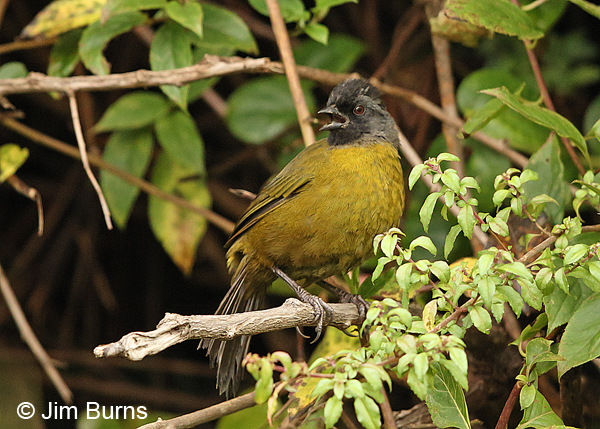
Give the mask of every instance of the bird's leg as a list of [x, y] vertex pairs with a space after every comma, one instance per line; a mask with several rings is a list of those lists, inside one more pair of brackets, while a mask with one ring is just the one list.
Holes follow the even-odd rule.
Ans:
[[355, 295], [345, 291], [329, 283], [325, 280], [318, 282], [319, 286], [335, 294], [338, 298], [341, 303], [351, 303], [355, 305], [359, 313], [359, 317], [363, 320], [366, 318], [366, 314], [370, 306], [370, 304], [360, 295]]
[[315, 296], [308, 292], [281, 270], [276, 267], [271, 268], [274, 273], [289, 285], [291, 289], [295, 292], [301, 301], [312, 306], [315, 312], [315, 320], [318, 322], [315, 329], [316, 333], [316, 337], [313, 342], [317, 341], [321, 334], [325, 321], [329, 322], [333, 313], [333, 309], [319, 297]]

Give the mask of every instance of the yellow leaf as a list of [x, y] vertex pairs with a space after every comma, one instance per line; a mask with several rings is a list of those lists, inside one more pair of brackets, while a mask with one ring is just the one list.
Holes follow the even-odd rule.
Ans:
[[27, 25], [21, 33], [21, 37], [29, 38], [40, 37], [48, 38], [56, 36], [76, 28], [86, 26], [100, 19], [101, 11], [107, 0], [55, 0], [38, 13], [32, 22]]

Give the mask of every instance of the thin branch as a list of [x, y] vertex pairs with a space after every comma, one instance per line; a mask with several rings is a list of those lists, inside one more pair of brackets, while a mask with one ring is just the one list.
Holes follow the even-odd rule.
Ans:
[[145, 424], [137, 429], [183, 429], [192, 428], [204, 423], [218, 419], [222, 417], [233, 413], [257, 405], [254, 399], [255, 393], [254, 391], [232, 399], [212, 406], [207, 408], [167, 420], [160, 419], [156, 422]]
[[[157, 330], [146, 332], [133, 332], [125, 335], [117, 342], [96, 347], [94, 353], [96, 357], [108, 357], [121, 356], [131, 360], [140, 360], [147, 356], [156, 354], [174, 345], [188, 340], [199, 339], [211, 339], [230, 340], [241, 335], [253, 335], [301, 326], [316, 326], [314, 310], [311, 305], [302, 303], [296, 299], [290, 298], [280, 307], [264, 310], [240, 313], [229, 315], [205, 315], [183, 316], [171, 313], [167, 313], [157, 326]], [[360, 323], [361, 319], [356, 306], [352, 304], [329, 304], [334, 310], [329, 325], [335, 326], [342, 329], [348, 329], [351, 325]]]
[[[451, 65], [450, 52], [450, 42], [446, 39], [436, 35], [432, 34], [431, 38], [433, 47], [441, 102], [442, 108], [446, 114], [453, 118], [453, 120], [460, 119], [458, 113], [455, 96], [455, 88]], [[457, 156], [461, 160], [451, 163], [461, 178], [465, 177], [464, 160], [462, 146], [457, 135], [459, 129], [445, 122], [442, 125], [442, 130], [445, 137], [449, 152]]]
[[279, 50], [296, 110], [300, 127], [305, 145], [308, 146], [315, 142], [315, 136], [310, 121], [311, 115], [308, 109], [300, 83], [294, 59], [288, 34], [277, 0], [266, 0], [272, 27]]
[[380, 405], [383, 417], [383, 429], [396, 429], [395, 419], [393, 413], [389, 399], [384, 387], [382, 386], [380, 390], [384, 397], [384, 401]]
[[[146, 181], [138, 177], [121, 170], [113, 165], [105, 162], [100, 156], [92, 153], [87, 154], [90, 164], [108, 171], [149, 194], [165, 200], [169, 201], [198, 213], [203, 216], [211, 223], [229, 234], [233, 231], [234, 223], [222, 216], [210, 210], [203, 207], [197, 206], [185, 199], [168, 193]], [[60, 152], [75, 159], [82, 159], [78, 149], [66, 143], [46, 135], [11, 118], [0, 118], [0, 124], [35, 142]]]
[[42, 92], [93, 91], [107, 91], [117, 89], [147, 87], [163, 85], [173, 85], [180, 86], [195, 81], [210, 77], [227, 75], [244, 71], [257, 71], [265, 68], [269, 62], [269, 58], [257, 58], [221, 57], [206, 55], [203, 61], [194, 65], [177, 69], [157, 71], [141, 70], [131, 72], [98, 76], [94, 75], [64, 77], [66, 78], [47, 76], [41, 73], [30, 72], [27, 77], [21, 78], [0, 80], [0, 96], [15, 94]]
[[18, 192], [35, 202], [37, 207], [38, 213], [38, 236], [42, 236], [44, 231], [44, 215], [41, 195], [37, 189], [31, 187], [26, 184], [15, 175], [11, 175], [6, 181]]
[[505, 404], [495, 427], [495, 429], [506, 429], [508, 426], [508, 422], [513, 409], [516, 403], [523, 385], [521, 382], [517, 381], [513, 387]]
[[67, 91], [72, 120], [81, 159], [85, 172], [98, 196], [104, 216], [105, 221], [108, 229], [112, 231], [113, 227], [111, 217], [111, 213], [101, 188], [92, 171], [89, 162], [84, 138], [80, 120], [76, 97], [74, 91]]
[[1, 265], [0, 266], [0, 289], [12, 316], [22, 337], [50, 379], [65, 403], [71, 404], [73, 397], [72, 393], [53, 364], [51, 359], [35, 335], [13, 291]]
[[54, 44], [58, 41], [58, 37], [51, 37], [53, 38], [41, 39], [19, 40], [12, 42], [0, 45], [0, 55], [12, 52], [49, 46]]
[[[203, 61], [192, 66], [176, 69], [160, 71], [139, 70], [134, 72], [97, 76], [50, 77], [40, 73], [31, 73], [25, 78], [0, 80], [0, 99], [2, 95], [41, 92], [92, 91], [106, 91], [116, 89], [148, 87], [170, 84], [180, 86], [200, 79], [242, 72], [252, 73], [285, 74], [283, 66], [280, 62], [272, 62], [267, 58], [258, 58], [221, 57], [206, 55]], [[403, 99], [428, 113], [432, 116], [457, 128], [463, 127], [463, 121], [449, 116], [441, 108], [417, 93], [400, 87], [380, 83], [373, 79], [370, 81], [384, 93]], [[504, 141], [490, 137], [480, 131], [471, 136], [505, 156], [521, 168], [527, 166], [528, 158], [510, 148]], [[300, 77], [333, 86], [352, 76], [352, 74], [333, 73], [325, 70], [304, 66], [297, 66], [296, 68]]]

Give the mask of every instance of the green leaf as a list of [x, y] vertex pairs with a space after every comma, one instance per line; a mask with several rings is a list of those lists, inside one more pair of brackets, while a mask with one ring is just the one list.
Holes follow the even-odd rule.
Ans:
[[[192, 52], [190, 39], [186, 30], [180, 25], [174, 22], [168, 21], [159, 28], [154, 37], [150, 49], [150, 64], [153, 71], [167, 70], [184, 67], [192, 65]], [[161, 90], [183, 110], [187, 109], [189, 89], [189, 85], [178, 86], [172, 85], [162, 85]], [[178, 4], [175, 0], [168, 4]], [[195, 3], [185, 3], [190, 5]]]
[[[287, 22], [296, 22], [300, 20], [303, 16], [305, 11], [304, 6], [301, 0], [279, 0], [278, 2], [282, 17]], [[267, 8], [266, 0], [249, 0], [250, 5], [257, 11], [265, 16], [269, 16], [268, 6]]]
[[456, 155], [445, 152], [439, 154], [436, 158], [439, 164], [443, 161], [455, 162], [459, 162], [460, 160]]
[[[546, 128], [528, 120], [513, 110], [503, 109], [482, 128], [483, 132], [495, 138], [507, 140], [513, 148], [528, 154], [535, 152], [547, 139], [549, 132]], [[515, 92], [522, 86], [522, 80], [515, 77], [506, 70], [497, 68], [483, 68], [472, 73], [462, 80], [457, 90], [457, 103], [467, 118], [477, 114], [480, 109], [484, 108], [489, 101], [495, 99], [479, 91], [486, 89], [504, 86]], [[523, 91], [522, 95], [532, 99], [540, 96], [537, 91], [530, 90], [526, 87]], [[477, 143], [478, 149], [482, 145]], [[473, 151], [474, 155], [478, 151]]]
[[535, 397], [532, 405], [524, 410], [523, 417], [516, 429], [539, 428], [548, 428], [554, 426], [564, 427], [564, 423], [562, 421], [554, 412], [546, 399], [540, 392], [536, 390]]
[[521, 294], [525, 302], [537, 310], [541, 310], [542, 305], [543, 301], [543, 295], [541, 292], [533, 282], [523, 278], [517, 278], [516, 281], [521, 287]]
[[489, 275], [480, 279], [477, 283], [477, 288], [483, 300], [484, 304], [488, 309], [492, 309], [492, 301], [494, 297], [496, 290], [496, 285], [494, 281]]
[[214, 49], [218, 47], [226, 47], [252, 54], [257, 54], [258, 50], [256, 42], [245, 22], [236, 14], [226, 9], [203, 2], [202, 5], [204, 16], [203, 26], [204, 38], [199, 41], [200, 46], [210, 46]]
[[329, 32], [328, 28], [324, 25], [316, 22], [312, 22], [307, 24], [304, 30], [309, 37], [318, 42], [325, 45], [328, 43]]
[[555, 288], [553, 292], [549, 295], [544, 297], [544, 306], [549, 319], [548, 328], [549, 332], [568, 322], [572, 316], [579, 307], [593, 292], [579, 280], [573, 282], [570, 288], [569, 294], [567, 294], [559, 288]]
[[529, 407], [533, 404], [537, 391], [537, 390], [534, 384], [529, 385], [525, 384], [520, 393], [520, 405], [522, 410]]
[[426, 399], [427, 406], [435, 425], [440, 428], [453, 427], [463, 429], [471, 429], [469, 414], [463, 390], [447, 368], [437, 363], [432, 363], [433, 373], [433, 387], [428, 391]]
[[430, 223], [436, 203], [438, 199], [441, 194], [440, 192], [436, 192], [429, 194], [423, 203], [419, 212], [420, 220], [422, 225], [425, 232], [428, 232], [429, 223]]
[[361, 284], [358, 291], [359, 295], [366, 299], [370, 298], [373, 295], [378, 292], [383, 288], [386, 287], [391, 280], [396, 284], [396, 282], [392, 280], [394, 277], [394, 270], [388, 269], [377, 277], [374, 281], [371, 277], [367, 277]]
[[570, 0], [571, 3], [575, 4], [591, 15], [599, 19], [600, 19], [600, 6], [594, 4], [584, 0]]
[[530, 270], [521, 262], [514, 262], [506, 264], [501, 265], [498, 267], [498, 271], [511, 273], [518, 277], [519, 277], [528, 281], [533, 281], [533, 276]]
[[408, 184], [410, 190], [412, 190], [417, 181], [421, 178], [422, 171], [427, 168], [427, 165], [423, 164], [419, 164], [412, 168], [412, 169], [409, 175]]
[[583, 153], [587, 161], [591, 165], [586, 141], [582, 135], [571, 122], [559, 114], [546, 108], [540, 106], [535, 103], [525, 100], [513, 94], [504, 87], [481, 91], [484, 93], [498, 98], [509, 107], [534, 122], [553, 130], [561, 136], [570, 139], [573, 144]]
[[[153, 136], [150, 128], [146, 127], [142, 129], [117, 131], [112, 134], [104, 150], [103, 160], [137, 177], [143, 177], [147, 170], [151, 158], [153, 145]], [[139, 188], [127, 182], [106, 170], [101, 170], [100, 183], [116, 224], [122, 229], [126, 226], [128, 220], [135, 201], [140, 191]]]
[[8, 144], [0, 145], [0, 183], [4, 182], [8, 178], [16, 173], [20, 166], [25, 162], [29, 155], [29, 150], [26, 148], [20, 148], [17, 144]]
[[0, 79], [9, 79], [26, 77], [28, 72], [26, 67], [23, 63], [15, 61], [11, 61], [13, 62], [8, 62], [0, 66]]
[[476, 222], [473, 209], [470, 205], [466, 205], [460, 209], [459, 214], [457, 219], [461, 229], [462, 229], [464, 235], [469, 239], [471, 239], [473, 232], [474, 227]]
[[359, 39], [350, 36], [346, 34], [331, 34], [326, 45], [314, 40], [307, 40], [294, 48], [294, 56], [297, 64], [305, 66], [328, 70], [334, 73], [343, 73], [352, 70], [358, 60], [366, 52], [366, 45]]
[[570, 192], [564, 176], [564, 167], [561, 157], [561, 148], [558, 139], [554, 138], [545, 143], [529, 160], [527, 168], [537, 173], [540, 180], [527, 182], [523, 186], [526, 196], [531, 200], [537, 196], [545, 194], [553, 198], [558, 203], [545, 206], [545, 211], [554, 223], [561, 223], [563, 218], [564, 208], [570, 198]]
[[203, 10], [200, 3], [190, 2], [180, 3], [176, 1], [169, 1], [164, 10], [171, 19], [186, 28], [192, 31], [201, 38], [203, 37]]
[[459, 133], [459, 138], [466, 138], [480, 130], [484, 127], [493, 119], [497, 117], [500, 113], [506, 109], [506, 107], [500, 100], [492, 98], [486, 102], [486, 104], [467, 120], [464, 124]]
[[108, 43], [114, 38], [119, 35], [128, 32], [134, 27], [145, 23], [147, 18], [143, 13], [137, 12], [125, 12], [111, 17], [104, 22], [97, 21], [88, 26], [83, 32], [79, 44], [79, 51], [84, 65], [93, 73], [99, 75], [107, 75], [110, 71], [110, 66], [103, 55], [103, 51]]
[[379, 408], [373, 399], [368, 396], [363, 397], [365, 398], [356, 398], [354, 402], [354, 407], [357, 419], [366, 429], [381, 429], [381, 422]]
[[600, 303], [600, 293], [595, 293], [586, 299], [574, 313], [570, 319], [566, 327], [561, 341], [559, 347], [559, 354], [567, 359], [558, 363], [558, 370], [559, 378], [563, 376], [569, 369], [580, 365], [600, 356], [600, 331], [597, 326], [600, 326], [600, 313], [598, 310]]
[[62, 35], [52, 48], [50, 55], [47, 72], [49, 76], [65, 77], [70, 75], [80, 60], [79, 53], [79, 42], [82, 35], [82, 30], [80, 29], [68, 32]]
[[477, 264], [478, 270], [480, 275], [485, 275], [489, 274], [489, 271], [495, 259], [495, 255], [491, 252], [482, 252], [477, 260]]
[[[297, 125], [297, 115], [286, 78], [282, 76], [273, 76], [254, 79], [246, 84], [237, 88], [228, 101], [229, 107], [226, 119], [231, 130], [235, 136], [244, 141], [256, 144], [261, 144], [278, 136], [290, 127]], [[309, 110], [314, 110], [315, 103], [314, 98], [310, 92], [304, 91]]]
[[455, 225], [450, 228], [450, 230], [446, 236], [444, 247], [444, 258], [448, 259], [449, 255], [452, 250], [454, 246], [454, 244], [458, 235], [461, 230], [461, 226], [459, 225]]
[[517, 317], [520, 317], [523, 307], [523, 300], [520, 294], [510, 286], [497, 286], [497, 292], [502, 293], [506, 298], [513, 311], [514, 311]]
[[[190, 274], [195, 258], [197, 247], [207, 228], [207, 221], [202, 215], [154, 196], [149, 196], [149, 219], [153, 232], [169, 255], [182, 272], [186, 274]], [[192, 203], [200, 207], [209, 207], [211, 202], [210, 195], [206, 183], [201, 179], [190, 180], [190, 176], [195, 176], [197, 172], [182, 165], [163, 152], [158, 157], [154, 166], [152, 176], [152, 182], [161, 189], [166, 192], [181, 196]]]
[[338, 421], [341, 415], [343, 408], [343, 404], [341, 400], [335, 396], [330, 397], [325, 404], [324, 410], [325, 422], [326, 428], [330, 428], [334, 426]]
[[102, 10], [102, 17], [107, 18], [116, 14], [128, 11], [133, 11], [155, 9], [163, 9], [167, 4], [167, 0], [101, 0], [106, 3]]
[[585, 245], [580, 243], [581, 244], [576, 244], [572, 246], [566, 251], [563, 262], [564, 266], [579, 262], [583, 257], [587, 255], [589, 247]]
[[478, 330], [487, 335], [490, 332], [492, 324], [491, 317], [488, 311], [481, 306], [477, 305], [470, 309], [469, 314], [474, 325]]
[[415, 239], [410, 243], [409, 248], [410, 250], [414, 250], [417, 246], [423, 248], [427, 250], [434, 256], [436, 256], [437, 252], [437, 250], [435, 246], [430, 238], [426, 236], [420, 236]]
[[137, 91], [125, 95], [120, 98], [109, 107], [94, 128], [98, 132], [122, 130], [141, 128], [151, 124], [166, 114], [171, 107], [165, 97], [155, 92]]
[[332, 7], [348, 3], [358, 3], [358, 0], [316, 0], [316, 5], [314, 10], [316, 15], [319, 11], [327, 10]]
[[195, 123], [189, 113], [176, 109], [169, 114], [158, 119], [156, 123], [156, 132], [158, 140], [161, 145], [169, 154], [175, 160], [198, 174], [202, 174], [205, 172], [204, 157], [204, 145]]
[[537, 29], [527, 14], [509, 0], [480, 0], [476, 1], [462, 0], [450, 0], [446, 2], [446, 9], [445, 13], [447, 17], [463, 20], [474, 25], [480, 26], [495, 32], [519, 37], [521, 39], [538, 39], [543, 37], [543, 33]]

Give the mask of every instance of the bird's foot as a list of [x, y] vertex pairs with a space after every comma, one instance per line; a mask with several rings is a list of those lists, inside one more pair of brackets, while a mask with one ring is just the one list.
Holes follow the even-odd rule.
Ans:
[[366, 314], [370, 306], [370, 304], [360, 295], [355, 295], [351, 293], [345, 291], [325, 281], [318, 282], [321, 287], [322, 287], [328, 290], [336, 295], [341, 303], [350, 303], [354, 304], [357, 308], [359, 315], [360, 319], [363, 320], [366, 318]]
[[276, 275], [286, 282], [302, 302], [309, 304], [313, 307], [317, 324], [315, 328], [316, 336], [312, 343], [316, 342], [320, 337], [322, 333], [323, 327], [327, 325], [331, 320], [333, 314], [333, 310], [330, 305], [325, 302], [320, 298], [308, 292], [281, 270], [277, 267], [273, 267], [272, 270]]

